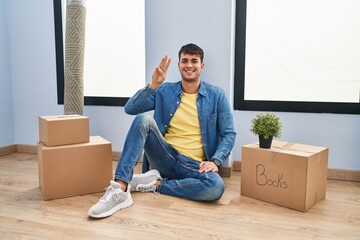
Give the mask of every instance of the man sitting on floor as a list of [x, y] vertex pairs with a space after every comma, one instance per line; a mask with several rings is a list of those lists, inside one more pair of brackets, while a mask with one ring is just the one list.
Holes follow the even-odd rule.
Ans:
[[[173, 83], [164, 83], [171, 60], [166, 54], [162, 59], [158, 67], [154, 70], [151, 83], [136, 93], [127, 103], [125, 107], [126, 113], [136, 115], [126, 138], [123, 151], [117, 165], [114, 181], [110, 181], [110, 185], [107, 189], [104, 196], [93, 206], [88, 211], [89, 216], [96, 218], [101, 218], [109, 216], [121, 209], [131, 206], [133, 202], [130, 191], [158, 192], [163, 194], [201, 201], [212, 201], [220, 199], [224, 191], [224, 183], [218, 172], [220, 166], [229, 155], [233, 147], [236, 134], [234, 130], [232, 110], [223, 90], [200, 80], [200, 75], [204, 68], [203, 58], [204, 54], [202, 49], [194, 44], [187, 44], [180, 49], [178, 66], [181, 76], [181, 81]], [[133, 174], [133, 170], [140, 158], [144, 151], [143, 174]], [[139, 114], [154, 110], [154, 117], [147, 114]]]

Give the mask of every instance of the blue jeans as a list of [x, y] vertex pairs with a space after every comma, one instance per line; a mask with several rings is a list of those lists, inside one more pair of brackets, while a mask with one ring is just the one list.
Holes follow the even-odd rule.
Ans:
[[133, 175], [133, 170], [140, 158], [143, 152], [146, 156], [151, 168], [158, 170], [163, 178], [158, 187], [158, 192], [163, 194], [201, 201], [212, 201], [220, 199], [224, 191], [224, 182], [217, 172], [199, 173], [199, 161], [194, 160], [177, 152], [174, 148], [170, 146], [160, 132], [154, 119], [149, 115], [140, 114], [136, 116], [128, 133], [125, 141], [124, 148], [118, 163], [115, 174], [115, 179], [129, 183]]

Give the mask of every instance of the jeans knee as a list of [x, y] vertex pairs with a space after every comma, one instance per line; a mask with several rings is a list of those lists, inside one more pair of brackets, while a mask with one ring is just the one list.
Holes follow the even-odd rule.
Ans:
[[140, 114], [136, 116], [133, 122], [133, 125], [137, 126], [137, 128], [142, 129], [146, 131], [152, 124], [155, 124], [156, 126], [156, 123], [153, 117], [147, 114]]
[[140, 124], [148, 123], [150, 121], [154, 120], [153, 117], [147, 114], [139, 114], [135, 116], [134, 122], [136, 122]]
[[209, 185], [208, 190], [208, 194], [206, 195], [206, 199], [203, 200], [205, 201], [214, 201], [219, 200], [222, 196], [224, 192], [225, 188], [224, 183], [221, 177], [217, 174], [212, 174], [214, 175], [210, 178], [209, 179], [208, 183]]

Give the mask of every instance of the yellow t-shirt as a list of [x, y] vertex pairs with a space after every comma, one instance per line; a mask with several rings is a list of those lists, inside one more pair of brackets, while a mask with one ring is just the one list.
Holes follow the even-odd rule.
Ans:
[[166, 141], [173, 147], [182, 154], [196, 160], [201, 161], [205, 159], [205, 155], [203, 147], [201, 132], [198, 117], [196, 102], [197, 94], [189, 94], [183, 93], [180, 104], [171, 120], [165, 136]]

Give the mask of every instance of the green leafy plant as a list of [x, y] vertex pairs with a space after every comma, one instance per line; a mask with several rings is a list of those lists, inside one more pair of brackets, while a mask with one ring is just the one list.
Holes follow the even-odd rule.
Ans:
[[272, 136], [272, 137], [277, 138], [281, 136], [281, 132], [282, 126], [280, 120], [280, 118], [276, 115], [272, 113], [261, 113], [256, 115], [251, 121], [252, 125], [250, 130], [253, 134], [258, 135], [258, 136], [263, 135], [264, 139], [267, 139]]

